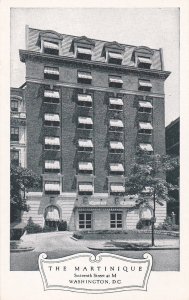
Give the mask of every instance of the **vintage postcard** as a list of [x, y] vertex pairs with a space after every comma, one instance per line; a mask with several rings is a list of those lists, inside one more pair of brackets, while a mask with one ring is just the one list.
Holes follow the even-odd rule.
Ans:
[[39, 6], [31, 2], [27, 4], [1, 2], [1, 21], [0, 26], [2, 46], [1, 56], [1, 112], [2, 116], [1, 199], [1, 263], [2, 267], [1, 286], [1, 299], [44, 299], [68, 297], [81, 299], [91, 297], [105, 298], [112, 297], [146, 299], [167, 298], [183, 300], [189, 298], [186, 281], [188, 273], [187, 251], [188, 203], [185, 195], [187, 178], [187, 117], [188, 109], [186, 81], [188, 64], [188, 6], [185, 0], [182, 4], [174, 1], [168, 5], [160, 1], [152, 5], [146, 1], [144, 6], [125, 4], [118, 6], [114, 1], [104, 6], [85, 3], [58, 3], [53, 5], [47, 2]]

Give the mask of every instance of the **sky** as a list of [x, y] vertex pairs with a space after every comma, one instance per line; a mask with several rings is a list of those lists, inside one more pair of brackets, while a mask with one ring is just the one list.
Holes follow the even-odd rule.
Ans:
[[172, 73], [165, 82], [165, 125], [167, 125], [179, 116], [179, 24], [179, 8], [11, 8], [11, 87], [20, 87], [25, 81], [25, 64], [20, 62], [19, 57], [19, 49], [25, 49], [25, 25], [29, 25], [29, 27], [41, 29], [50, 29], [61, 33], [79, 36], [85, 35], [90, 38], [108, 41], [116, 41], [125, 44], [140, 46], [147, 46], [154, 49], [163, 48], [165, 70]]

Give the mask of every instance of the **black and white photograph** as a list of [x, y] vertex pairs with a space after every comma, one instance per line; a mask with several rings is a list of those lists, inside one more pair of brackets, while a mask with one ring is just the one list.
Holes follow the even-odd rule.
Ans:
[[[134, 290], [147, 290], [147, 282], [154, 273], [179, 274], [182, 270], [181, 266], [180, 227], [182, 217], [180, 183], [180, 118], [181, 95], [180, 86], [180, 57], [181, 53], [180, 34], [181, 11], [179, 7], [69, 7], [20, 7], [10, 7], [10, 65], [9, 108], [9, 145], [10, 193], [7, 202], [10, 211], [7, 221], [10, 233], [9, 270], [10, 274], [34, 274], [40, 271], [44, 285], [50, 288], [50, 281], [56, 290], [62, 283], [53, 283], [53, 263], [61, 259], [64, 269], [74, 267], [74, 280], [69, 280], [71, 275], [67, 271], [68, 284], [62, 290], [95, 292], [99, 293], [129, 291], [128, 286], [121, 289], [117, 286], [125, 284], [119, 280], [119, 275], [100, 275], [122, 270], [126, 280]], [[92, 262], [90, 255], [96, 257], [95, 264], [104, 259], [104, 267], [89, 268], [82, 259], [83, 254]], [[132, 283], [134, 272], [143, 270], [136, 262], [143, 264], [145, 282], [136, 274], [137, 280], [144, 283]], [[125, 265], [117, 266], [118, 256]], [[45, 262], [52, 265], [45, 271]], [[108, 280], [108, 276], [116, 277], [116, 280]], [[72, 265], [68, 259], [72, 257]]]

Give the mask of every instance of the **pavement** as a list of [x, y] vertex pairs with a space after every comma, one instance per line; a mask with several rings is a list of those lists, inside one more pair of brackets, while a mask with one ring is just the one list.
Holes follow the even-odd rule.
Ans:
[[[129, 250], [162, 250], [175, 249], [179, 249], [179, 238], [171, 239], [155, 239], [155, 247], [144, 247], [142, 244], [149, 244], [152, 242], [149, 240], [118, 240], [112, 241], [108, 239], [106, 240], [85, 240], [81, 239], [77, 240], [72, 237], [73, 233], [69, 231], [65, 231], [63, 232], [55, 232], [32, 234], [24, 234], [21, 239], [22, 239], [22, 247], [20, 247], [20, 251], [22, 251], [22, 248], [29, 248], [36, 252], [44, 252], [58, 250], [63, 248], [70, 249], [73, 251], [80, 251], [82, 252], [92, 250], [104, 251]], [[132, 243], [141, 244], [141, 247], [141, 248], [138, 247], [134, 248], [122, 247], [125, 242], [132, 244]], [[19, 252], [19, 249], [16, 251]]]

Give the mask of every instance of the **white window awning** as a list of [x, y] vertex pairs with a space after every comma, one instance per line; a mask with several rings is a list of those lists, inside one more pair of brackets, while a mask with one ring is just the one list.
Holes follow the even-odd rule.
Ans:
[[44, 93], [44, 97], [51, 98], [60, 98], [59, 92], [57, 91], [45, 90]]
[[83, 170], [92, 171], [93, 170], [93, 166], [91, 162], [79, 162], [79, 170]]
[[82, 147], [93, 148], [93, 144], [91, 140], [85, 139], [79, 139], [78, 143], [79, 147]]
[[78, 117], [78, 122], [79, 124], [83, 124], [92, 125], [93, 123], [92, 118], [88, 117]]
[[124, 168], [122, 164], [118, 163], [114, 163], [110, 164], [110, 171], [113, 172], [124, 172]]
[[79, 191], [82, 192], [93, 192], [93, 188], [92, 184], [79, 184]]
[[49, 121], [60, 122], [60, 118], [58, 114], [53, 114], [45, 113], [44, 117], [45, 121]]
[[60, 138], [58, 137], [45, 137], [45, 144], [48, 145], [60, 145]]
[[120, 120], [111, 119], [109, 123], [110, 127], [121, 127], [122, 129], [123, 125], [123, 122]]
[[92, 80], [92, 76], [91, 73], [85, 72], [78, 72], [78, 78], [83, 79], [85, 79]]
[[58, 44], [52, 42], [46, 41], [44, 41], [44, 47], [47, 48], [52, 49], [59, 50], [59, 48]]
[[59, 192], [60, 190], [60, 182], [46, 182], [45, 185], [45, 191]]
[[146, 108], [152, 108], [153, 107], [151, 103], [147, 101], [139, 101], [139, 107]]
[[111, 141], [110, 142], [110, 149], [112, 149], [123, 150], [124, 148], [123, 144], [121, 143], [123, 142]]
[[45, 220], [48, 221], [59, 221], [60, 218], [58, 209], [54, 206], [50, 206], [46, 208], [46, 215]]
[[149, 186], [146, 186], [142, 191], [142, 193], [151, 194], [152, 194], [153, 190], [153, 188]]
[[123, 84], [123, 80], [119, 77], [109, 77], [109, 82], [112, 83], [116, 83]]
[[78, 101], [87, 102], [92, 102], [92, 96], [91, 95], [79, 94], [78, 95]]
[[142, 57], [138, 56], [138, 63], [147, 64], [151, 65], [152, 64], [152, 60], [151, 59], [146, 57]]
[[139, 129], [143, 129], [152, 130], [153, 128], [151, 124], [152, 123], [143, 122], [139, 122]]
[[123, 106], [123, 100], [119, 98], [109, 98], [109, 103], [112, 105], [116, 105]]
[[148, 144], [142, 143], [140, 144], [139, 145], [140, 149], [146, 151], [152, 152], [153, 150], [153, 148], [151, 144]]
[[118, 59], [118, 60], [122, 60], [123, 58], [122, 54], [113, 52], [108, 52], [108, 56], [111, 58]]
[[150, 81], [144, 80], [139, 80], [139, 87], [143, 87], [152, 88], [152, 85]]
[[77, 52], [81, 54], [93, 55], [92, 54], [92, 53], [91, 49], [87, 48], [79, 47], [77, 47]]
[[152, 214], [151, 210], [147, 207], [146, 207], [142, 209], [141, 214], [141, 219], [151, 219], [152, 218]]
[[56, 160], [46, 160], [45, 163], [45, 169], [60, 169], [60, 161]]
[[111, 184], [110, 186], [111, 192], [120, 193], [126, 192], [125, 191], [125, 187], [124, 186], [120, 184], [121, 185], [116, 184], [118, 185], [114, 184]]
[[45, 67], [44, 69], [44, 73], [56, 75], [59, 75], [59, 69], [57, 68], [49, 67]]

